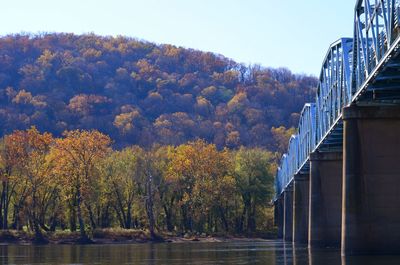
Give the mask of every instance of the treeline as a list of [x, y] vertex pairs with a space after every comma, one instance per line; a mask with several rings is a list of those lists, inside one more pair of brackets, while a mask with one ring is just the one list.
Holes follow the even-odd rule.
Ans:
[[47, 131], [58, 137], [66, 130], [95, 129], [111, 136], [118, 148], [133, 145], [149, 147], [156, 143], [164, 145], [177, 145], [200, 138], [216, 145], [220, 151], [223, 147], [237, 148], [241, 146], [262, 147], [275, 151], [287, 141], [279, 142], [286, 129], [297, 125], [300, 110], [306, 101], [312, 101], [317, 81], [314, 77], [292, 74], [289, 70], [263, 68], [257, 65], [245, 66], [219, 55], [168, 45], [160, 45], [123, 37], [102, 37], [91, 34], [78, 36], [71, 34], [44, 34], [40, 35], [13, 35], [0, 37], [0, 137], [17, 129], [24, 130], [34, 125], [41, 131]]
[[3, 137], [0, 144], [0, 171], [1, 187], [0, 210], [0, 229], [33, 230], [37, 242], [45, 241], [47, 232], [59, 230], [79, 231], [82, 242], [89, 240], [91, 234], [95, 229], [102, 228], [118, 227], [126, 229], [148, 229], [153, 239], [161, 232], [186, 233], [221, 233], [244, 234], [271, 229], [272, 223], [268, 201], [272, 200], [273, 190], [274, 157], [270, 152], [260, 149], [218, 150], [215, 145], [198, 140], [177, 146], [154, 146], [146, 150], [134, 145], [118, 151], [111, 149], [112, 141], [110, 137], [95, 130], [91, 131], [78, 130], [65, 132], [62, 137], [56, 138], [49, 133], [40, 133], [35, 127], [27, 130], [14, 132]]

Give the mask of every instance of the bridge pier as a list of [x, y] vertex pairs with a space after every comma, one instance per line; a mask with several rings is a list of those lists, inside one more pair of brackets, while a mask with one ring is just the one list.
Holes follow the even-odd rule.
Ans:
[[299, 243], [303, 244], [308, 243], [308, 229], [309, 207], [309, 174], [298, 174], [294, 176], [293, 211], [293, 243]]
[[275, 225], [278, 229], [277, 236], [280, 240], [281, 239], [283, 238], [283, 231], [284, 213], [284, 199], [282, 194], [274, 203], [274, 215]]
[[400, 107], [355, 107], [346, 107], [343, 112], [344, 128], [344, 142], [343, 153], [344, 157], [343, 180], [342, 254], [346, 255], [357, 254], [400, 254], [400, 248], [400, 114]]
[[315, 152], [310, 154], [310, 182], [309, 215], [309, 222], [308, 241], [309, 247], [340, 247], [341, 237], [342, 191], [342, 154], [338, 152], [324, 153]]
[[290, 186], [285, 190], [284, 195], [284, 216], [283, 235], [283, 239], [286, 241], [292, 241], [293, 227], [293, 190]]

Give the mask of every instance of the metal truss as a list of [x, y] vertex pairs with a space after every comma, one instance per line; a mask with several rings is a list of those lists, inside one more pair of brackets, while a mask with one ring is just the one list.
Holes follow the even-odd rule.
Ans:
[[275, 188], [276, 196], [278, 196], [284, 191], [286, 184], [290, 181], [285, 177], [289, 175], [287, 174], [286, 173], [286, 169], [285, 167], [289, 164], [285, 161], [287, 156], [288, 155], [284, 154], [281, 159], [281, 162], [280, 167], [278, 167], [275, 179]]
[[307, 167], [306, 170], [308, 170], [306, 163], [309, 158], [309, 154], [313, 151], [316, 146], [317, 141], [316, 134], [316, 103], [306, 103], [301, 113], [299, 122], [298, 131], [298, 136], [299, 140], [298, 141], [299, 146], [298, 157], [299, 155], [298, 161], [299, 161], [298, 165], [298, 169], [295, 171], [302, 171], [303, 167]]
[[352, 94], [351, 87], [351, 60], [353, 40], [348, 38], [343, 38], [332, 44], [329, 49], [322, 66], [317, 92], [316, 100], [317, 112], [317, 141], [318, 143], [323, 140], [326, 134], [339, 117], [343, 107], [350, 103]]
[[299, 139], [298, 135], [292, 135], [289, 141], [288, 156], [287, 155], [289, 166], [288, 165], [289, 180], [297, 172], [298, 168], [299, 160], [298, 161], [299, 155]]
[[292, 182], [295, 175], [303, 170], [308, 170], [308, 166], [309, 155], [316, 146], [316, 105], [313, 103], [306, 103], [301, 113], [299, 122], [298, 133], [290, 138], [289, 144], [288, 153], [283, 155], [280, 166], [277, 171], [277, 175], [275, 179], [276, 193], [279, 194], [285, 190], [288, 185]]
[[316, 103], [308, 103], [304, 107], [299, 120], [298, 133], [290, 138], [287, 154], [283, 155], [276, 177], [276, 198], [286, 189], [290, 186], [296, 174], [309, 171], [309, 153], [316, 151], [325, 152], [341, 150], [343, 135], [342, 108], [354, 104], [380, 104], [389, 102], [394, 103], [400, 103], [400, 0], [358, 0], [355, 7], [354, 30], [354, 38], [342, 38], [331, 45], [323, 62], [316, 97]]
[[394, 42], [397, 38], [399, 34], [399, 0], [358, 0], [355, 8], [354, 31], [354, 49], [355, 51], [353, 57], [354, 64], [353, 81], [353, 91], [354, 93], [361, 89], [364, 83], [368, 78], [379, 63], [385, 56]]

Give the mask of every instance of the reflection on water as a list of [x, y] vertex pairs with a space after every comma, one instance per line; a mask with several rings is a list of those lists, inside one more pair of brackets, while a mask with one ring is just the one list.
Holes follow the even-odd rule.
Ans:
[[26, 246], [4, 245], [0, 246], [0, 264], [43, 264], [47, 265], [62, 264], [100, 264], [148, 264], [152, 265], [167, 264], [231, 264], [242, 264], [304, 265], [400, 265], [400, 256], [390, 256], [352, 257], [342, 258], [338, 250], [330, 249], [316, 249], [310, 250], [304, 245], [296, 246], [278, 241], [259, 241], [257, 242], [198, 243], [143, 244], [125, 245], [102, 245], [80, 246], [59, 245], [47, 246]]

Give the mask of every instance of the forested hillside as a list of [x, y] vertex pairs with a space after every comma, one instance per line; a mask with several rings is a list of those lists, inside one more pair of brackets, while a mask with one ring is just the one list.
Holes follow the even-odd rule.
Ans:
[[11, 133], [14, 129], [26, 129], [34, 125], [41, 131], [48, 131], [59, 137], [64, 130], [85, 129], [96, 129], [110, 136], [117, 148], [134, 144], [147, 147], [155, 143], [176, 145], [200, 138], [215, 144], [219, 148], [225, 147], [236, 148], [242, 145], [265, 147], [273, 151], [285, 147], [286, 143], [280, 140], [285, 134], [284, 126], [288, 128], [297, 125], [300, 110], [305, 102], [313, 100], [316, 78], [308, 76], [292, 74], [288, 69], [269, 69], [258, 66], [246, 66], [219, 55], [167, 45], [161, 45], [124, 37], [102, 37], [94, 35], [52, 34], [37, 35], [15, 35], [0, 37], [0, 136]]

